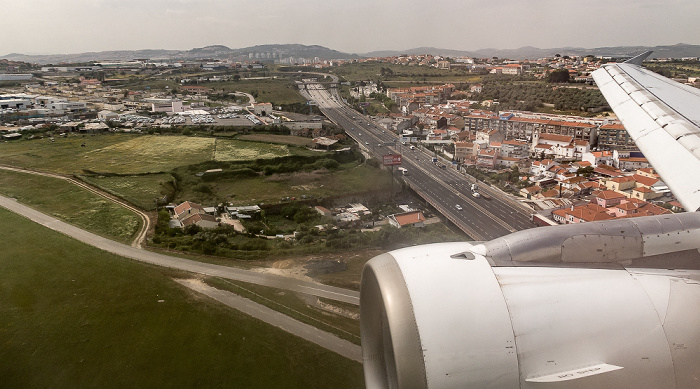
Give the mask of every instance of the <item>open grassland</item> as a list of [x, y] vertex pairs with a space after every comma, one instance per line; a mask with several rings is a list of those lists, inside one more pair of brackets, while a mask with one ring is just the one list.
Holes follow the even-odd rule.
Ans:
[[[223, 161], [254, 160], [290, 155], [292, 151], [285, 145], [269, 144], [205, 137], [144, 135], [108, 134], [88, 137], [79, 136], [59, 137], [53, 143], [46, 140], [22, 141], [0, 144], [0, 162], [16, 166], [70, 174], [78, 174], [88, 171], [100, 173], [135, 174], [168, 172], [177, 167], [214, 160]], [[296, 154], [305, 153], [295, 149]]]
[[172, 136], [165, 136], [147, 135], [133, 138], [129, 140], [91, 151], [83, 156], [83, 163], [84, 169], [100, 172], [125, 173], [140, 173], [169, 171], [174, 167], [206, 161], [213, 159], [215, 139], [202, 137]]
[[305, 103], [306, 99], [301, 96], [293, 82], [288, 78], [269, 78], [267, 79], [243, 79], [236, 81], [201, 83], [198, 86], [204, 86], [215, 89], [218, 94], [221, 90], [225, 93], [230, 93], [238, 91], [252, 94], [255, 98], [257, 102], [271, 102], [277, 105], [301, 103]]
[[258, 159], [267, 159], [286, 156], [291, 154], [287, 145], [279, 145], [240, 141], [232, 140], [227, 140], [217, 139], [214, 155], [214, 160], [219, 161], [244, 161]]
[[124, 243], [130, 242], [141, 226], [141, 219], [135, 214], [108, 200], [84, 189], [60, 179], [29, 174], [0, 170], [0, 194], [8, 197], [15, 198], [20, 202], [41, 211], [54, 216], [69, 223], [102, 236], [109, 237]]
[[41, 387], [64, 388], [89, 387], [112, 388], [136, 387], [338, 388], [363, 388], [361, 365], [194, 293], [170, 280], [183, 274], [174, 271], [145, 265], [102, 252], [30, 222], [0, 208], [0, 234], [5, 242], [0, 258], [0, 359], [0, 381], [3, 387]]
[[390, 172], [368, 166], [364, 164], [353, 163], [344, 165], [342, 170], [321, 170], [313, 172], [303, 172], [265, 176], [221, 180], [208, 184], [211, 189], [211, 194], [204, 193], [197, 191], [197, 186], [191, 185], [186, 186], [179, 195], [183, 199], [189, 199], [195, 201], [205, 201], [215, 198], [220, 200], [225, 199], [235, 205], [242, 205], [279, 203], [281, 198], [292, 197], [300, 198], [304, 196], [308, 197], [323, 198], [377, 190], [389, 190], [391, 186]]
[[65, 173], [79, 172], [84, 167], [84, 156], [93, 151], [133, 139], [137, 135], [125, 134], [107, 134], [94, 136], [84, 135], [73, 135], [65, 137], [55, 137], [54, 143], [47, 139], [40, 139], [28, 141], [20, 141], [0, 143], [0, 163], [29, 168]]
[[44, 139], [0, 144], [0, 162], [17, 166], [69, 174], [80, 173], [84, 170], [103, 172], [129, 174], [168, 171], [177, 166], [212, 160], [215, 139], [198, 137], [116, 134], [107, 134], [92, 136], [73, 135], [66, 137], [56, 137], [54, 143]]
[[312, 145], [312, 141], [310, 138], [287, 135], [261, 134], [250, 134], [248, 135], [242, 135], [238, 137], [238, 139], [245, 140], [283, 144], [293, 145], [305, 147]]
[[[343, 78], [348, 81], [376, 80], [380, 79], [386, 83], [390, 81], [427, 81], [434, 82], [438, 81], [451, 82], [474, 82], [470, 80], [478, 79], [478, 76], [469, 73], [465, 70], [453, 70], [441, 69], [425, 66], [411, 66], [366, 62], [362, 63], [345, 64], [333, 69], [333, 73]], [[381, 69], [385, 69], [384, 73]], [[389, 72], [385, 71], [389, 68]]]
[[114, 195], [121, 198], [142, 209], [150, 210], [155, 208], [156, 200], [161, 198], [165, 195], [170, 194], [173, 180], [172, 174], [167, 173], [161, 174], [136, 175], [132, 176], [81, 176], [81, 179]]

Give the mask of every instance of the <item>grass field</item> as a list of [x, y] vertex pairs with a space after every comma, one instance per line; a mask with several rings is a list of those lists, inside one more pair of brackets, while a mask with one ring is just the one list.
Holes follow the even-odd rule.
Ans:
[[[471, 82], [479, 76], [469, 74], [463, 70], [451, 70], [441, 69], [425, 66], [408, 66], [383, 63], [377, 63], [367, 62], [361, 63], [345, 64], [333, 69], [334, 73], [348, 81], [375, 80], [381, 79], [386, 83], [393, 81], [426, 81], [433, 82], [437, 81], [450, 82]], [[382, 76], [381, 69], [383, 68], [392, 70], [394, 74]]]
[[293, 145], [305, 147], [310, 146], [312, 142], [310, 138], [294, 136], [286, 135], [260, 134], [250, 134], [248, 135], [242, 135], [238, 137], [238, 139], [272, 143]]
[[[297, 295], [283, 290], [216, 278], [209, 278], [204, 281], [216, 288], [233, 292], [261, 304], [325, 331], [333, 333], [339, 337], [360, 345], [360, 331], [359, 320], [331, 313], [309, 305]], [[349, 312], [359, 314], [358, 306], [351, 305], [342, 307]], [[338, 306], [342, 304], [328, 299], [327, 304]]]
[[177, 167], [214, 160], [223, 161], [232, 161], [271, 158], [293, 154], [309, 154], [304, 149], [296, 149], [292, 151], [285, 145], [261, 143], [206, 137], [112, 134], [85, 137], [81, 136], [58, 137], [53, 143], [46, 140], [22, 141], [0, 144], [0, 163], [61, 173], [80, 174], [85, 170], [101, 173], [134, 174], [168, 172]]
[[252, 388], [363, 388], [361, 365], [346, 359], [192, 292], [170, 280], [183, 275], [175, 271], [148, 266], [105, 253], [32, 223], [0, 208], [0, 232], [4, 245], [0, 258], [0, 356], [0, 386], [11, 388], [22, 387], [74, 388], [79, 387], [119, 388], [128, 387], [229, 387]]
[[253, 95], [257, 102], [271, 102], [277, 105], [285, 104], [304, 103], [307, 101], [299, 93], [293, 82], [287, 78], [263, 79], [249, 80], [243, 79], [239, 81], [216, 82], [208, 83], [200, 83], [199, 86], [205, 86], [210, 88], [214, 88], [218, 92], [222, 90], [227, 93], [239, 91], [249, 93]]
[[287, 156], [291, 154], [286, 145], [278, 145], [230, 140], [217, 139], [215, 145], [214, 160], [219, 161], [242, 161], [258, 159], [268, 159], [278, 157]]
[[63, 173], [80, 172], [84, 165], [85, 155], [100, 149], [133, 139], [136, 135], [124, 134], [108, 134], [95, 136], [79, 135], [64, 137], [55, 137], [55, 142], [51, 142], [47, 139], [40, 139], [29, 141], [18, 141], [6, 143], [0, 143], [0, 163]]
[[155, 198], [161, 198], [169, 191], [163, 187], [168, 183], [173, 181], [173, 176], [167, 172], [162, 174], [157, 174], [126, 176], [80, 176], [83, 180], [125, 200], [142, 209], [148, 210], [155, 209]]
[[83, 155], [82, 163], [85, 169], [101, 172], [129, 173], [165, 172], [179, 166], [197, 163], [213, 159], [215, 138], [177, 136], [165, 136], [147, 135], [137, 137], [102, 148], [91, 151]]
[[141, 221], [137, 215], [106, 199], [86, 190], [60, 179], [29, 174], [0, 170], [0, 194], [9, 197], [15, 198], [22, 203], [79, 227], [103, 236], [112, 238], [121, 242], [128, 243], [140, 229]]
[[388, 190], [391, 184], [389, 172], [362, 164], [354, 163], [345, 166], [346, 169], [335, 171], [304, 172], [247, 178], [222, 180], [209, 184], [214, 195], [206, 195], [195, 191], [196, 186], [187, 187], [179, 194], [182, 199], [188, 199], [194, 201], [205, 201], [212, 198], [225, 199], [236, 205], [245, 205], [265, 203], [279, 203], [282, 197], [295, 197], [299, 198], [303, 196], [321, 198], [353, 193], [365, 192], [375, 190]]

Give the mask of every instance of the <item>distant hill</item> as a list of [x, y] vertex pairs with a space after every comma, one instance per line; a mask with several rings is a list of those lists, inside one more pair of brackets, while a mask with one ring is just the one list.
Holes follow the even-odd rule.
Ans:
[[319, 45], [279, 44], [258, 45], [244, 48], [234, 49], [221, 45], [215, 45], [185, 50], [148, 49], [142, 50], [92, 52], [75, 54], [29, 55], [14, 53], [0, 57], [8, 60], [42, 64], [79, 63], [87, 63], [95, 61], [126, 61], [135, 59], [168, 60], [219, 59], [270, 61], [281, 58], [318, 58], [323, 60], [344, 59], [354, 59], [364, 57], [380, 57], [397, 56], [403, 54], [414, 55], [427, 54], [451, 57], [464, 57], [485, 58], [494, 57], [518, 60], [551, 57], [556, 54], [567, 55], [624, 56], [648, 50], [655, 51], [651, 56], [656, 58], [667, 57], [677, 58], [688, 57], [700, 57], [700, 45], [681, 44], [651, 47], [643, 46], [627, 46], [594, 48], [592, 49], [569, 47], [544, 49], [528, 46], [515, 49], [484, 49], [472, 51], [465, 51], [427, 47], [416, 48], [400, 51], [391, 50], [377, 51], [359, 55], [340, 52]]
[[591, 49], [570, 47], [543, 49], [528, 46], [515, 49], [484, 49], [473, 51], [464, 51], [425, 47], [411, 49], [400, 51], [378, 51], [362, 54], [366, 57], [378, 57], [397, 56], [402, 54], [415, 55], [426, 54], [450, 57], [462, 57], [485, 58], [494, 57], [518, 60], [551, 57], [556, 54], [585, 56], [586, 55], [619, 57], [650, 50], [654, 51], [652, 58], [665, 58], [700, 57], [700, 45], [684, 44], [680, 43], [675, 45], [655, 46], [627, 46], [595, 48]]
[[360, 58], [355, 54], [347, 54], [321, 46], [315, 45], [287, 44], [272, 44], [268, 45], [261, 45], [237, 49], [232, 49], [222, 45], [215, 45], [183, 51], [179, 50], [153, 50], [149, 49], [143, 50], [91, 52], [75, 54], [29, 55], [14, 53], [0, 57], [2, 59], [42, 64], [77, 63], [83, 63], [97, 61], [127, 61], [135, 59], [166, 60], [220, 59], [248, 60], [246, 59], [271, 60], [277, 58], [312, 58], [317, 57], [323, 60]]

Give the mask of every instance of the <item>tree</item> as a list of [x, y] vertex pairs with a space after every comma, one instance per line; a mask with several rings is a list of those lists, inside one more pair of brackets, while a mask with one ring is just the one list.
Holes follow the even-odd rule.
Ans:
[[569, 81], [569, 71], [565, 69], [558, 69], [551, 72], [548, 76], [548, 82], [553, 83], [565, 83]]

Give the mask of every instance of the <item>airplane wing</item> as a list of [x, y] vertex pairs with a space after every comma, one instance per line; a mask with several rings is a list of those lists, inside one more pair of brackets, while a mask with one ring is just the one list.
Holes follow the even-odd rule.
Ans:
[[[360, 305], [361, 336], [366, 387], [370, 388], [538, 388], [579, 389], [605, 387], [618, 388], [697, 388], [700, 381], [700, 244], [700, 213], [687, 212], [527, 229], [485, 242], [458, 242], [409, 247], [379, 255], [365, 264], [361, 280]], [[676, 83], [641, 68], [642, 56], [622, 64], [609, 64], [594, 73], [595, 80], [637, 144], [687, 209], [695, 212], [700, 206], [700, 130], [700, 91]]]
[[679, 200], [688, 211], [697, 211], [700, 207], [700, 89], [678, 83], [642, 67], [641, 62], [652, 52], [647, 52], [624, 63], [607, 64], [592, 74], [600, 90], [636, 144]]

